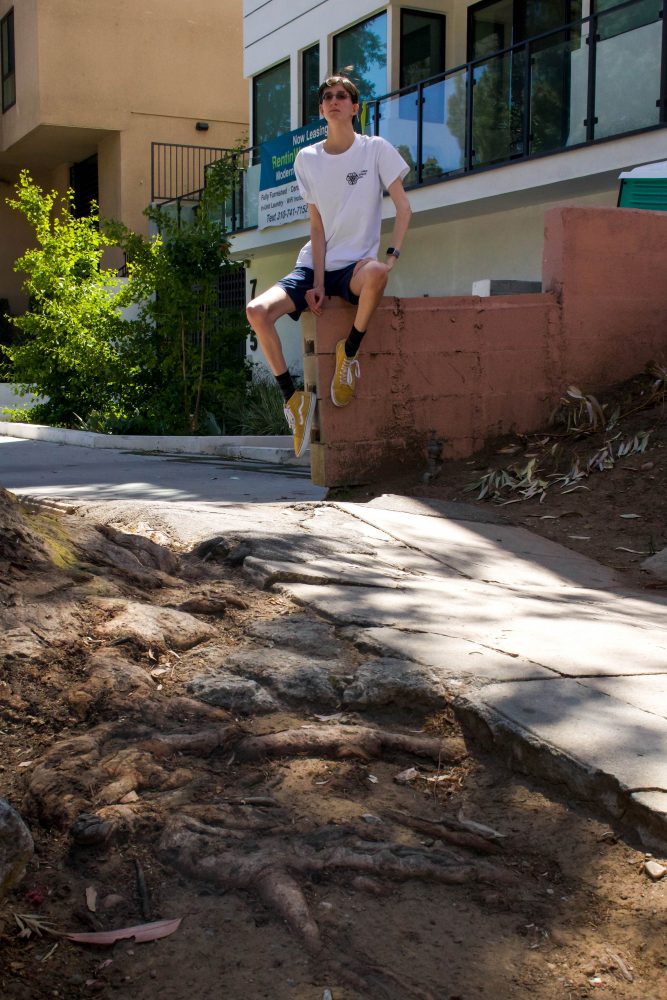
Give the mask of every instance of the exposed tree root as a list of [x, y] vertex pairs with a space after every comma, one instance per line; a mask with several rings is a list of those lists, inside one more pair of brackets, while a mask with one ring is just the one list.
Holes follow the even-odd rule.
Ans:
[[[196, 768], [172, 767], [170, 758], [186, 753], [207, 755], [219, 748], [228, 748], [238, 741], [240, 731], [236, 725], [229, 723], [194, 734], [175, 733], [165, 737], [140, 723], [104, 723], [85, 735], [59, 742], [45, 754], [29, 776], [24, 806], [27, 812], [38, 817], [42, 823], [63, 828], [71, 825], [81, 812], [86, 816], [85, 824], [72, 826], [78, 842], [94, 843], [94, 814], [99, 817], [99, 842], [108, 842], [114, 834], [126, 834], [143, 812], [154, 816], [160, 812], [160, 797], [171, 791], [191, 786], [198, 776]], [[132, 801], [133, 794], [146, 791], [153, 794], [145, 803]]]
[[397, 811], [389, 810], [384, 815], [402, 825], [435, 838], [486, 854], [500, 854], [503, 848], [495, 841], [469, 831], [458, 821], [450, 817], [446, 817], [435, 821], [427, 820]]
[[441, 739], [404, 734], [366, 727], [335, 725], [324, 725], [318, 727], [297, 729], [243, 739], [236, 749], [237, 759], [245, 761], [259, 760], [268, 757], [286, 757], [304, 754], [311, 756], [336, 758], [355, 757], [370, 759], [381, 757], [384, 751], [403, 752], [437, 761], [452, 763], [462, 760], [466, 754], [465, 745], [461, 739]]
[[463, 861], [449, 852], [416, 848], [396, 843], [374, 843], [356, 837], [350, 846], [318, 847], [309, 842], [318, 838], [291, 837], [288, 841], [265, 835], [261, 846], [244, 842], [230, 844], [227, 829], [211, 825], [189, 816], [177, 816], [168, 821], [161, 839], [160, 848], [166, 860], [187, 875], [221, 887], [252, 892], [283, 919], [301, 939], [309, 952], [316, 953], [322, 946], [320, 934], [296, 877], [323, 875], [335, 871], [374, 876], [399, 881], [418, 879], [453, 885], [479, 882], [496, 885], [516, 886], [519, 878], [511, 871], [481, 862]]
[[[8, 535], [0, 540], [0, 559], [12, 573], [0, 574], [0, 640], [8, 667], [0, 678], [0, 695], [20, 713], [29, 705], [20, 682], [25, 663], [39, 664], [41, 683], [60, 690], [66, 722], [87, 726], [85, 733], [55, 742], [25, 773], [24, 811], [47, 826], [69, 831], [74, 844], [108, 849], [114, 841], [134, 839], [156, 844], [163, 859], [185, 875], [223, 889], [247, 892], [285, 922], [307, 951], [365, 996], [389, 1000], [435, 1000], [392, 970], [376, 967], [342, 939], [345, 931], [331, 930], [325, 940], [308, 903], [307, 884], [333, 875], [347, 879], [355, 889], [386, 896], [394, 883], [415, 879], [450, 885], [477, 883], [514, 887], [519, 883], [513, 871], [462, 855], [463, 848], [490, 855], [500, 850], [494, 841], [446, 816], [438, 822], [397, 812], [383, 812], [384, 824], [373, 826], [351, 820], [345, 826], [299, 815], [261, 790], [244, 798], [243, 790], [270, 768], [260, 762], [278, 758], [351, 759], [367, 761], [395, 754], [424, 758], [439, 765], [458, 763], [468, 755], [463, 740], [398, 733], [370, 726], [317, 725], [254, 736], [235, 723], [227, 712], [189, 697], [168, 697], [145, 668], [146, 656], [130, 658], [139, 650], [187, 649], [219, 636], [218, 620], [231, 608], [247, 610], [247, 602], [233, 592], [203, 587], [148, 603], [146, 593], [160, 587], [183, 588], [175, 573], [199, 581], [220, 577], [220, 568], [181, 558], [149, 539], [80, 523], [74, 540], [67, 534], [72, 521], [29, 517], [0, 492], [0, 506], [9, 504]], [[426, 849], [405, 828], [433, 837], [437, 846]], [[150, 902], [137, 865], [142, 908], [148, 914]], [[41, 575], [34, 574], [28, 551], [37, 554]], [[67, 635], [68, 649], [54, 656]], [[346, 963], [333, 959], [334, 946]], [[462, 851], [447, 850], [446, 840]], [[43, 538], [32, 528], [41, 524]], [[392, 822], [405, 829], [392, 832]]]
[[[126, 834], [142, 811], [153, 816], [160, 805], [160, 796], [190, 786], [197, 778], [197, 768], [171, 766], [171, 760], [183, 756], [206, 757], [218, 751], [233, 753], [237, 761], [254, 761], [271, 755], [285, 757], [304, 753], [322, 757], [381, 757], [385, 750], [411, 751], [440, 761], [463, 756], [459, 741], [417, 738], [368, 727], [325, 726], [320, 729], [289, 730], [266, 736], [248, 736], [221, 711], [187, 699], [156, 699], [142, 703], [132, 699], [135, 687], [127, 694], [109, 695], [115, 706], [135, 715], [141, 710], [142, 722], [104, 723], [84, 735], [57, 743], [45, 753], [28, 778], [28, 790], [24, 805], [29, 814], [37, 815], [42, 822], [63, 828], [71, 825], [80, 812], [86, 817], [85, 824], [72, 827], [77, 840], [93, 843], [95, 826], [91, 815], [100, 815], [99, 841], [108, 842], [115, 822], [117, 834]], [[212, 717], [218, 724], [194, 732], [181, 730], [169, 733], [159, 732], [144, 723], [163, 724], [186, 714], [210, 723]], [[143, 805], [131, 800], [141, 792]], [[180, 794], [178, 801], [187, 801], [187, 793]]]

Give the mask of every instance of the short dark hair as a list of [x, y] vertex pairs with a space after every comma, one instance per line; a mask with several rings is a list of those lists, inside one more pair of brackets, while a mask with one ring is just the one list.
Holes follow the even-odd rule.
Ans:
[[359, 104], [359, 91], [355, 84], [347, 77], [343, 75], [333, 75], [326, 78], [319, 88], [318, 95], [318, 103], [322, 103], [324, 92], [328, 89], [337, 85], [341, 85], [350, 94], [353, 103]]

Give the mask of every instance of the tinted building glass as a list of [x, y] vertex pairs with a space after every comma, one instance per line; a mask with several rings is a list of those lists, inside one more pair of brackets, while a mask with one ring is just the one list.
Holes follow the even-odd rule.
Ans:
[[255, 77], [253, 81], [253, 141], [256, 146], [291, 129], [290, 105], [290, 64], [288, 60]]

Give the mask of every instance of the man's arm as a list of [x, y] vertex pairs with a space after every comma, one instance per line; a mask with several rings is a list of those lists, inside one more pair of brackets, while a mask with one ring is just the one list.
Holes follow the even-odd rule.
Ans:
[[[398, 177], [387, 189], [396, 209], [396, 215], [390, 245], [397, 250], [400, 250], [401, 246], [409, 225], [412, 213], [410, 203], [404, 190], [402, 178]], [[388, 269], [392, 269], [396, 262], [396, 257], [389, 255], [384, 259]]]
[[305, 299], [312, 313], [317, 316], [321, 315], [325, 298], [324, 287], [324, 273], [326, 244], [323, 223], [319, 211], [314, 204], [309, 203], [308, 207], [310, 222], [310, 237], [313, 261], [314, 279], [313, 288], [306, 292]]

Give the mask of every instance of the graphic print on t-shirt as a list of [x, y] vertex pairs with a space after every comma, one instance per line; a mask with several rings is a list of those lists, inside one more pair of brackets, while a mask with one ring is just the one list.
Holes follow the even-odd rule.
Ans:
[[348, 184], [352, 186], [356, 184], [359, 180], [365, 176], [368, 172], [367, 170], [363, 170], [360, 172], [351, 172], [346, 175], [346, 179]]

